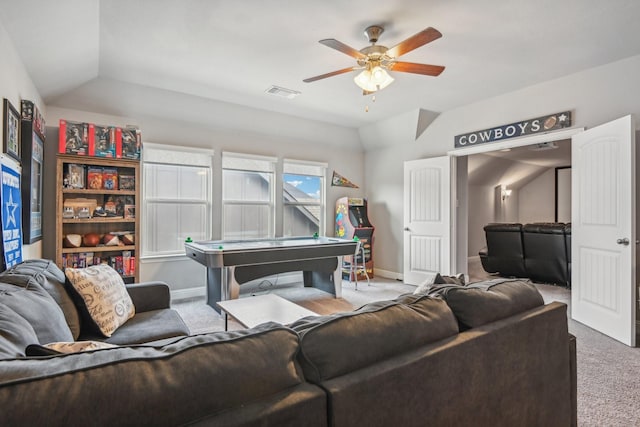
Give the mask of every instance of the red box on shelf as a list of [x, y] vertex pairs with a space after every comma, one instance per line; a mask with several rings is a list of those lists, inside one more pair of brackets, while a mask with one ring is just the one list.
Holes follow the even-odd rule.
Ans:
[[89, 154], [89, 136], [93, 131], [93, 125], [91, 124], [69, 121], [61, 119], [59, 123], [59, 153], [64, 154], [68, 154], [85, 155]]

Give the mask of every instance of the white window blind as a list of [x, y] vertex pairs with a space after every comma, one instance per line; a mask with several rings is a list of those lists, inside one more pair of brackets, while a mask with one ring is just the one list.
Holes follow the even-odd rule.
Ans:
[[213, 151], [146, 143], [143, 155], [143, 233], [142, 256], [150, 256], [184, 254], [184, 241], [188, 236], [195, 240], [208, 240], [211, 236], [212, 201], [211, 196], [211, 168]]
[[223, 223], [223, 238], [228, 240], [267, 238], [274, 237], [275, 221], [274, 186], [274, 175], [277, 158], [273, 157], [226, 152], [222, 153], [222, 195], [223, 211], [222, 215]]

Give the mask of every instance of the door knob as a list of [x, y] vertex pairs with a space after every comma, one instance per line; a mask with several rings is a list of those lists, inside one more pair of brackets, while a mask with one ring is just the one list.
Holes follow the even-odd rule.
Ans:
[[404, 231], [410, 231], [410, 228], [408, 227], [404, 227]]
[[626, 246], [629, 245], [630, 242], [628, 238], [624, 238], [620, 239], [617, 239], [617, 244], [621, 244]]

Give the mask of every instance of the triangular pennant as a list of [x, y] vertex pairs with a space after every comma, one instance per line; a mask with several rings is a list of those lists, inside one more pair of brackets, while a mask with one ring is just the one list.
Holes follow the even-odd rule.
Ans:
[[333, 186], [337, 186], [353, 188], [359, 188], [356, 184], [352, 183], [352, 182], [341, 175], [333, 171], [333, 173], [331, 185]]

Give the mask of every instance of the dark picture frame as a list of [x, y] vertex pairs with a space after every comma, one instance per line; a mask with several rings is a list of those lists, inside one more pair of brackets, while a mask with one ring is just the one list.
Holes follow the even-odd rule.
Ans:
[[22, 169], [21, 191], [23, 204], [22, 209], [22, 215], [23, 243], [32, 244], [42, 239], [43, 178], [44, 144], [45, 137], [40, 130], [44, 127], [44, 122], [37, 107], [31, 101], [22, 100], [21, 139]]
[[3, 151], [8, 155], [20, 163], [21, 161], [20, 127], [20, 116], [17, 110], [13, 106], [8, 99], [4, 98], [3, 103]]

